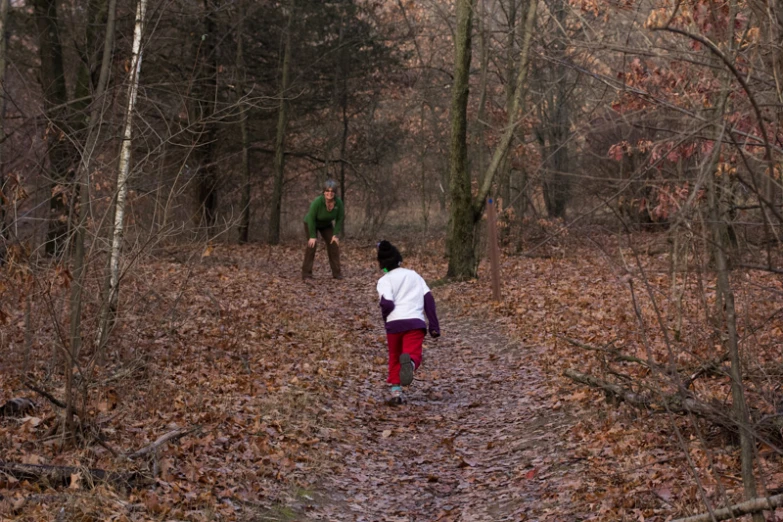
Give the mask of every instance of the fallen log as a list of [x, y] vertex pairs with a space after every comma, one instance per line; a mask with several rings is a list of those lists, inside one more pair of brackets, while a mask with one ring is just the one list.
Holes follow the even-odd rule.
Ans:
[[[603, 391], [635, 407], [649, 410], [658, 413], [693, 414], [734, 433], [738, 432], [738, 427], [725, 407], [719, 407], [697, 400], [692, 397], [678, 394], [666, 395], [662, 393], [651, 396], [638, 393], [613, 383], [602, 380], [590, 375], [580, 373], [570, 369], [566, 369], [563, 374], [575, 381]], [[778, 431], [776, 438], [780, 436]]]
[[783, 504], [783, 495], [776, 495], [771, 497], [765, 497], [752, 499], [724, 508], [716, 510], [711, 513], [706, 513], [679, 519], [671, 522], [716, 522], [766, 510], [773, 510]]
[[71, 487], [74, 477], [80, 477], [80, 487], [91, 488], [100, 483], [106, 483], [118, 488], [130, 489], [149, 486], [153, 483], [152, 479], [137, 471], [129, 472], [116, 472], [93, 468], [69, 466], [39, 465], [17, 463], [0, 461], [0, 472], [8, 475], [20, 481], [25, 480], [46, 485], [54, 488], [59, 487]]
[[[586, 350], [595, 351], [610, 356], [617, 361], [633, 363], [638, 364], [648, 369], [652, 369], [649, 362], [636, 357], [624, 354], [619, 350], [613, 346], [613, 341], [603, 346], [593, 346], [579, 341], [566, 336], [558, 335], [556, 337], [563, 339], [570, 344]], [[682, 384], [685, 389], [691, 388], [693, 382], [703, 375], [718, 373], [721, 369], [721, 365], [729, 358], [728, 350], [716, 359], [704, 363], [692, 372], [688, 377], [683, 380]], [[678, 375], [677, 372], [671, 372], [671, 375]]]
[[622, 387], [622, 386], [604, 381], [590, 375], [580, 373], [570, 369], [566, 369], [563, 374], [573, 380], [592, 387], [601, 389], [609, 393], [617, 398], [637, 407], [646, 408], [650, 408], [651, 404], [649, 399], [642, 395]]

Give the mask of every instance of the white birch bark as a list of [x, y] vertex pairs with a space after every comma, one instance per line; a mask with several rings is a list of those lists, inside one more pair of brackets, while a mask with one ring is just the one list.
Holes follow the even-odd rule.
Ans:
[[132, 56], [123, 137], [118, 168], [115, 208], [109, 274], [109, 287], [107, 295], [107, 313], [101, 322], [100, 337], [102, 345], [106, 338], [117, 307], [120, 275], [120, 259], [124, 228], [124, 218], [128, 188], [127, 183], [129, 177], [132, 139], [132, 128], [133, 114], [137, 96], [142, 57], [141, 40], [144, 23], [147, 0], [138, 0], [132, 50]]

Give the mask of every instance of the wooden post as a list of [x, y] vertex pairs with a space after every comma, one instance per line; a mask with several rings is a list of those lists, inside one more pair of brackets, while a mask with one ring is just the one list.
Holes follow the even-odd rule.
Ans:
[[494, 199], [488, 197], [487, 212], [488, 240], [488, 250], [490, 262], [492, 283], [493, 301], [500, 302], [500, 286], [499, 263], [499, 252], [497, 226], [497, 216]]

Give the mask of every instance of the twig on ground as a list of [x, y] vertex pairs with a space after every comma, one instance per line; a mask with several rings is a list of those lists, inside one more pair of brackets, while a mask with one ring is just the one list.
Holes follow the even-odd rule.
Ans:
[[159, 437], [153, 442], [146, 446], [132, 453], [125, 455], [130, 459], [137, 458], [148, 454], [154, 451], [162, 445], [169, 441], [176, 440], [201, 428], [199, 426], [195, 426], [187, 429], [180, 428], [167, 433]]

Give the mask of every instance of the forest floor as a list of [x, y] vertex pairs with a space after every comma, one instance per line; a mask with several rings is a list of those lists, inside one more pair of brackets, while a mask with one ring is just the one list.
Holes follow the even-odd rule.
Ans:
[[[451, 315], [447, 306], [440, 306], [441, 324], [445, 336], [438, 341], [426, 341], [425, 361], [407, 395], [407, 404], [395, 407], [384, 404], [385, 387], [378, 385], [384, 376], [382, 367], [348, 376], [349, 387], [364, 393], [356, 399], [356, 414], [351, 423], [360, 440], [337, 446], [345, 465], [321, 484], [322, 490], [333, 493], [304, 513], [312, 520], [402, 521], [421, 520], [489, 521], [494, 520], [544, 520], [550, 512], [560, 519], [567, 515], [561, 506], [569, 505], [568, 475], [578, 475], [579, 459], [573, 460], [564, 447], [563, 436], [572, 426], [570, 418], [555, 406], [558, 401], [540, 368], [533, 361], [544, 347], [526, 346], [502, 333], [492, 323]], [[584, 519], [589, 513], [583, 512], [573, 518]]]
[[[25, 323], [23, 311], [6, 305], [3, 332], [8, 356], [0, 362], [0, 400], [23, 396], [35, 399], [38, 409], [21, 418], [0, 419], [0, 462], [84, 467], [85, 472], [72, 475], [68, 487], [46, 486], [0, 473], [0, 520], [140, 520], [339, 521], [665, 520], [700, 512], [700, 496], [735, 501], [741, 493], [736, 448], [697, 422], [670, 415], [655, 415], [606, 401], [603, 394], [563, 377], [566, 368], [585, 372], [607, 370], [607, 360], [566, 340], [597, 346], [611, 345], [641, 357], [647, 344], [660, 341], [654, 327], [642, 332], [637, 319], [651, 320], [652, 308], [637, 294], [635, 314], [628, 280], [636, 278], [667, 293], [666, 261], [648, 247], [644, 273], [629, 271], [619, 245], [574, 244], [535, 258], [503, 256], [503, 300], [492, 302], [487, 268], [482, 265], [478, 281], [440, 284], [446, 269], [441, 243], [397, 242], [408, 265], [430, 281], [441, 319], [443, 337], [425, 340], [424, 361], [402, 407], [387, 405], [385, 337], [374, 285], [379, 277], [373, 244], [348, 241], [342, 246], [345, 280], [332, 280], [322, 248], [316, 258], [316, 280], [300, 280], [300, 245], [273, 247], [216, 245], [205, 250], [171, 250], [144, 261], [123, 281], [124, 314], [104, 364], [95, 368], [85, 410], [92, 426], [103, 434], [100, 445], [88, 437], [75, 447], [51, 432], [59, 410], [23, 385], [25, 331], [34, 331], [32, 361], [50, 361], [53, 322], [42, 315]], [[128, 490], [103, 484], [92, 489], [87, 469], [143, 470], [151, 485]], [[770, 490], [783, 484], [779, 455], [767, 451], [760, 462]], [[28, 374], [55, 394], [63, 393], [50, 363], [38, 362]], [[128, 455], [178, 428], [188, 432], [141, 459]], [[709, 346], [709, 334], [686, 318], [681, 327], [689, 343]], [[51, 284], [52, 300], [67, 296], [68, 287]], [[660, 239], [645, 236], [637, 243], [655, 244]], [[682, 343], [682, 353], [693, 354], [692, 346]]]

